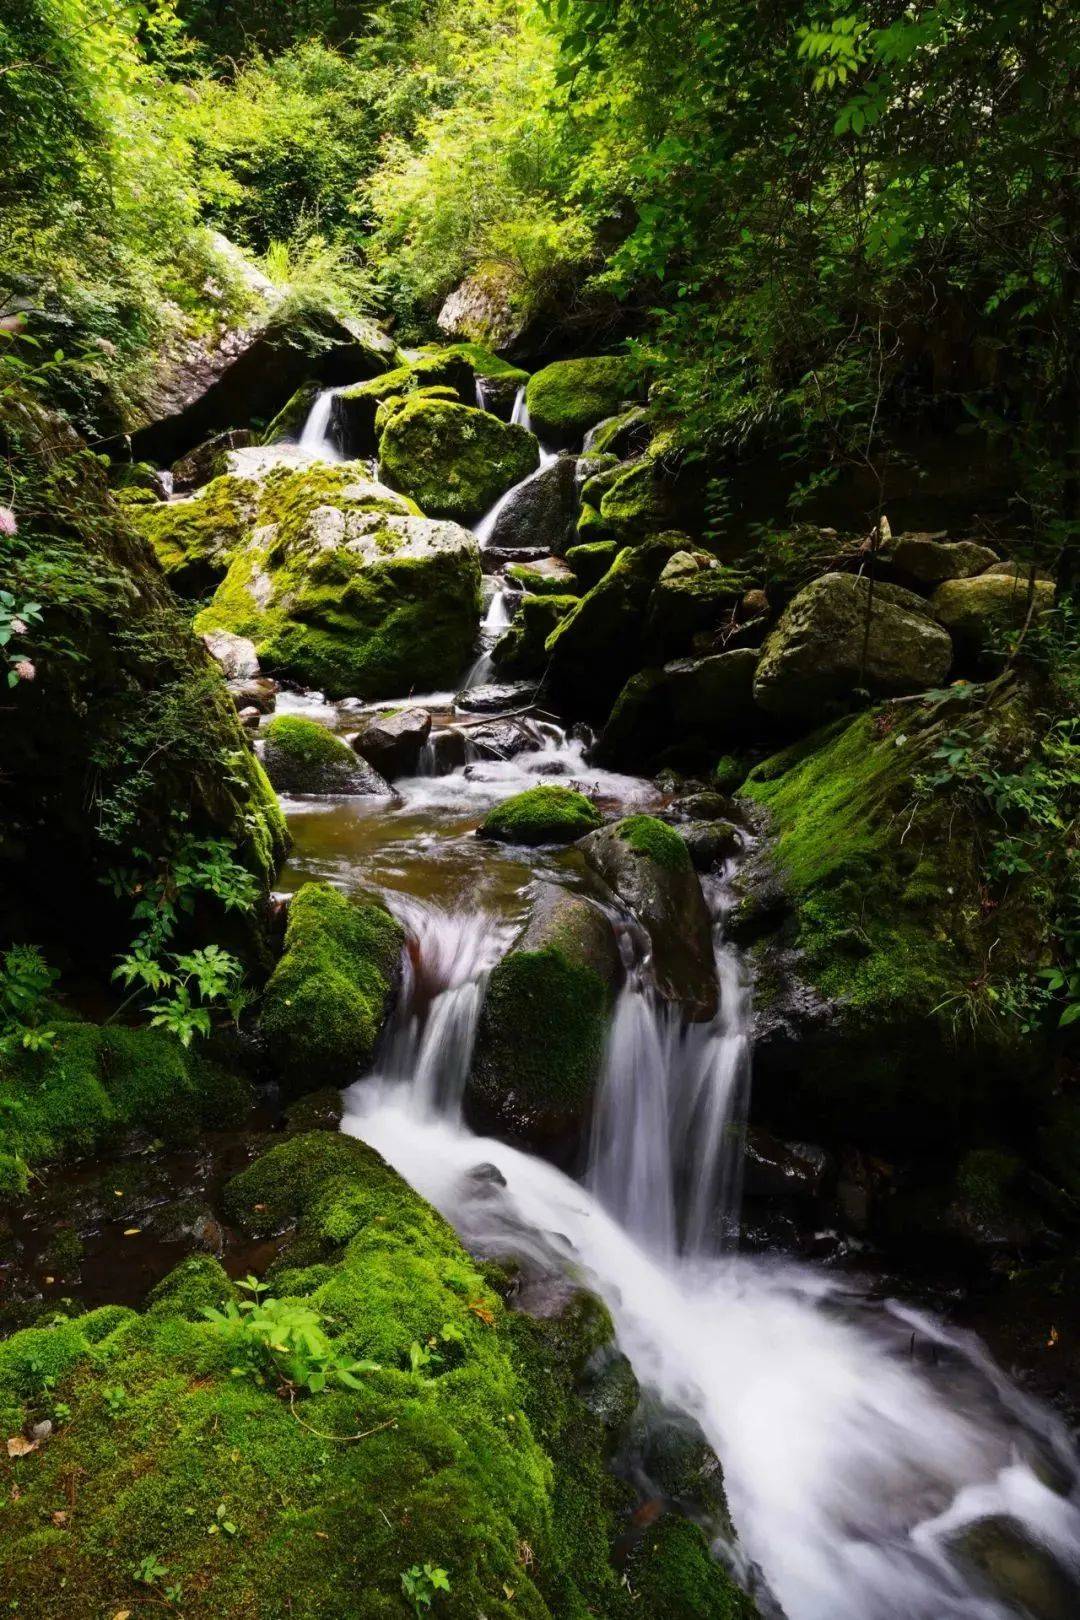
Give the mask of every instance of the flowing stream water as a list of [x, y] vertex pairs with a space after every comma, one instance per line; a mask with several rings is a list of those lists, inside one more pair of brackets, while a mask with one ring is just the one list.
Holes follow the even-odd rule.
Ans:
[[[713, 919], [720, 1010], [710, 1024], [687, 1024], [653, 986], [648, 936], [625, 912], [616, 918], [626, 978], [612, 1014], [587, 1163], [579, 1180], [540, 1158], [468, 1129], [462, 1105], [487, 978], [521, 925], [533, 876], [576, 885], [572, 856], [484, 844], [473, 836], [478, 815], [511, 792], [552, 777], [588, 790], [606, 810], [653, 807], [658, 793], [649, 783], [592, 769], [583, 743], [552, 724], [533, 722], [529, 748], [507, 759], [471, 758], [442, 773], [434, 740], [421, 758], [420, 774], [395, 784], [396, 800], [286, 800], [296, 847], [285, 885], [317, 877], [381, 893], [406, 926], [408, 942], [402, 992], [375, 1071], [347, 1087], [343, 1128], [373, 1145], [485, 1255], [513, 1257], [534, 1275], [584, 1284], [603, 1298], [643, 1390], [664, 1408], [696, 1422], [722, 1463], [736, 1541], [715, 1524], [715, 1549], [756, 1594], [763, 1613], [793, 1620], [1071, 1620], [1058, 1569], [1080, 1580], [1080, 1465], [1067, 1429], [1009, 1382], [975, 1339], [901, 1303], [883, 1301], [849, 1275], [738, 1250], [740, 1183], [751, 1066], [749, 977], [724, 929], [736, 861], [703, 883]], [[1005, 1525], [1011, 1547], [1045, 1576], [1038, 1601], [987, 1577], [978, 1537]], [[317, 697], [283, 701], [340, 730], [355, 726], [357, 705], [321, 704]], [[461, 722], [450, 693], [431, 695], [437, 731]], [[484, 625], [490, 634], [506, 608], [499, 587]]]

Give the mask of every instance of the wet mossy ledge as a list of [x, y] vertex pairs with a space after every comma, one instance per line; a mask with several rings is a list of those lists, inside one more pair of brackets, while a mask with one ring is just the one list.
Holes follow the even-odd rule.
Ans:
[[326, 1085], [343, 1087], [359, 1076], [372, 1061], [375, 1046], [399, 982], [401, 954], [405, 937], [403, 928], [383, 906], [370, 899], [352, 901], [327, 884], [309, 883], [300, 889], [290, 903], [283, 954], [265, 988], [259, 1026], [271, 1062], [291, 1096]]
[[[0, 1418], [10, 1436], [47, 1417], [55, 1424], [49, 1439], [10, 1459], [1, 1590], [10, 1610], [52, 1620], [135, 1608], [146, 1594], [145, 1569], [192, 1620], [234, 1616], [397, 1620], [406, 1610], [401, 1575], [424, 1563], [448, 1572], [438, 1611], [450, 1620], [526, 1616], [533, 1620], [627, 1619], [640, 1612], [633, 1573], [625, 1580], [608, 1556], [632, 1502], [605, 1467], [614, 1437], [579, 1395], [580, 1382], [611, 1334], [603, 1308], [581, 1297], [552, 1322], [512, 1315], [445, 1222], [366, 1145], [330, 1132], [284, 1142], [228, 1188], [230, 1214], [256, 1231], [286, 1227], [293, 1233], [266, 1282], [277, 1320], [302, 1313], [331, 1364], [365, 1368], [315, 1394], [286, 1375], [282, 1355], [244, 1340], [225, 1314], [238, 1292], [216, 1260], [193, 1257], [155, 1289], [144, 1314], [113, 1306], [22, 1331], [0, 1345]], [[663, 1537], [684, 1616], [708, 1620], [753, 1614], [719, 1566], [708, 1562], [702, 1533], [690, 1525]], [[652, 1536], [641, 1554], [642, 1594], [657, 1587]], [[74, 1511], [68, 1485], [79, 1480]]]
[[0, 1058], [0, 1081], [6, 1106], [0, 1112], [0, 1205], [25, 1195], [33, 1172], [41, 1167], [88, 1154], [108, 1146], [133, 1129], [145, 1130], [171, 1147], [191, 1145], [202, 1128], [235, 1125], [245, 1118], [251, 1103], [249, 1085], [197, 1048], [185, 1049], [173, 1035], [158, 1029], [53, 1020], [55, 1038], [48, 1050], [20, 1050]]
[[590, 798], [579, 791], [558, 785], [538, 785], [513, 796], [489, 810], [479, 829], [480, 836], [487, 839], [523, 845], [539, 845], [572, 842], [601, 825], [602, 817]]

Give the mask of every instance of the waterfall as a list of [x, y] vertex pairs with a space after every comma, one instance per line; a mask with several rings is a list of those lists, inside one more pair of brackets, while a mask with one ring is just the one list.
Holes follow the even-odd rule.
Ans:
[[511, 621], [506, 599], [507, 595], [503, 582], [499, 579], [481, 625], [481, 643], [482, 651], [470, 669], [464, 684], [466, 690], [486, 684], [490, 679], [494, 668], [491, 652], [496, 641]]
[[453, 1222], [475, 1253], [517, 1261], [524, 1280], [563, 1276], [591, 1287], [611, 1310], [618, 1342], [645, 1390], [664, 1407], [696, 1421], [721, 1461], [738, 1545], [715, 1544], [752, 1589], [759, 1570], [788, 1620], [1013, 1620], [1029, 1611], [1002, 1597], [962, 1554], [963, 1536], [1004, 1522], [1042, 1558], [1080, 1575], [1080, 1460], [1063, 1424], [1010, 1385], [972, 1336], [950, 1331], [920, 1312], [877, 1298], [853, 1277], [733, 1252], [732, 1239], [749, 1068], [749, 993], [737, 953], [724, 938], [731, 872], [706, 886], [714, 918], [721, 1010], [713, 1024], [683, 1027], [675, 1009], [659, 1004], [651, 983], [647, 945], [631, 923], [622, 938], [629, 972], [609, 1037], [588, 1179], [584, 1186], [532, 1155], [468, 1131], [461, 1120], [461, 1101], [486, 977], [507, 943], [507, 932], [482, 914], [396, 904], [410, 928], [412, 968], [379, 1074], [346, 1092], [343, 1129], [368, 1141]]
[[342, 457], [331, 435], [331, 422], [336, 389], [328, 389], [320, 392], [316, 397], [303, 427], [299, 441], [299, 448], [326, 462], [339, 462]]

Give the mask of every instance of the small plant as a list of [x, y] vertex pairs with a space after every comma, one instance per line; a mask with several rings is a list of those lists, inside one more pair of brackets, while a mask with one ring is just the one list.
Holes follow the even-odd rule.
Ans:
[[145, 1556], [133, 1569], [133, 1576], [136, 1581], [147, 1586], [156, 1586], [169, 1571], [167, 1567], [154, 1555], [150, 1554]]
[[48, 964], [38, 947], [18, 944], [9, 948], [0, 959], [0, 1054], [21, 1047], [28, 1050], [48, 1049], [56, 1041], [55, 1031], [48, 1026], [49, 996], [60, 974]]
[[[8, 688], [14, 688], [22, 681], [33, 681], [37, 672], [26, 650], [18, 644], [28, 635], [30, 627], [41, 622], [43, 614], [39, 603], [31, 601], [18, 604], [11, 592], [0, 589], [0, 652], [8, 665], [6, 679]], [[0, 533], [11, 531], [0, 526]], [[9, 508], [0, 508], [2, 512], [9, 513]]]
[[123, 1386], [118, 1385], [114, 1386], [105, 1386], [102, 1391], [103, 1398], [106, 1404], [109, 1414], [114, 1421], [118, 1420], [124, 1415], [128, 1400], [127, 1393]]
[[360, 1375], [379, 1370], [375, 1362], [354, 1359], [340, 1352], [326, 1333], [320, 1313], [306, 1303], [281, 1301], [266, 1296], [267, 1288], [251, 1276], [239, 1286], [254, 1297], [230, 1302], [222, 1309], [203, 1307], [203, 1315], [217, 1330], [228, 1336], [237, 1358], [231, 1370], [234, 1377], [249, 1377], [261, 1385], [271, 1376], [285, 1389], [319, 1393], [332, 1383], [351, 1389], [361, 1388]]
[[216, 1510], [214, 1522], [208, 1528], [207, 1533], [211, 1535], [222, 1534], [230, 1538], [238, 1535], [238, 1525], [228, 1517], [228, 1510], [225, 1502], [220, 1502]]
[[415, 1564], [401, 1574], [402, 1589], [416, 1616], [421, 1616], [431, 1609], [434, 1600], [439, 1592], [450, 1592], [450, 1583], [448, 1571], [425, 1561], [423, 1565]]

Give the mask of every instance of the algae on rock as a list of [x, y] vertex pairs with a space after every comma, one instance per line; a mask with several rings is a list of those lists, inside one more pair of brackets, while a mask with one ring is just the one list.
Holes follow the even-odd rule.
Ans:
[[469, 523], [481, 517], [505, 492], [539, 467], [539, 448], [533, 435], [517, 424], [506, 424], [483, 410], [421, 395], [407, 400], [387, 421], [379, 442], [379, 471], [389, 485], [410, 495], [427, 515]]

